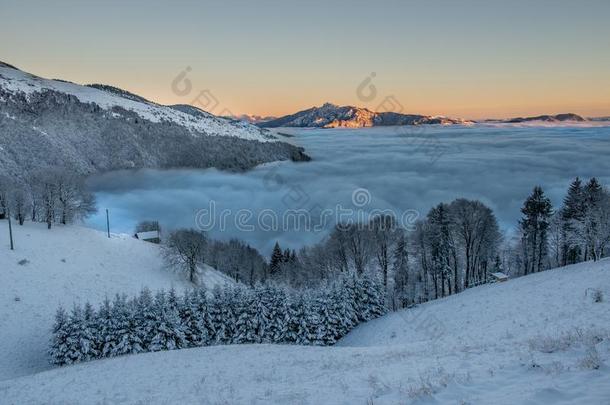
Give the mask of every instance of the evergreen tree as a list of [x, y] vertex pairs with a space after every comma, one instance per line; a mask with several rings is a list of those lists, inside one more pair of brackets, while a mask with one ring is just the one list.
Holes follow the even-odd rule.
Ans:
[[306, 310], [307, 340], [308, 344], [313, 345], [321, 346], [325, 344], [326, 332], [323, 316], [322, 300], [317, 296], [319, 295], [310, 291], [305, 294], [305, 300], [307, 303]]
[[62, 365], [66, 364], [67, 355], [69, 351], [69, 347], [70, 331], [68, 321], [68, 316], [61, 305], [56, 312], [54, 325], [53, 326], [51, 343], [49, 353], [52, 364], [58, 365]]
[[205, 289], [195, 289], [191, 290], [186, 290], [183, 295], [182, 304], [180, 307], [180, 318], [184, 328], [186, 343], [190, 347], [199, 347], [209, 345], [208, 328], [207, 322], [208, 312], [207, 298]]
[[260, 284], [255, 287], [254, 293], [255, 297], [254, 303], [255, 307], [254, 316], [254, 322], [256, 333], [257, 343], [272, 343], [271, 319], [272, 293], [268, 284]]
[[[118, 356], [126, 354], [133, 354], [143, 352], [147, 350], [141, 339], [144, 333], [140, 322], [143, 322], [138, 311], [143, 307], [138, 306], [140, 302], [138, 298], [134, 298], [128, 302], [125, 296], [117, 294], [114, 299], [112, 304], [111, 311], [112, 322], [111, 327], [112, 333], [110, 337], [107, 337], [107, 343], [104, 349], [106, 356]], [[147, 297], [151, 297], [147, 289], [143, 294]], [[147, 302], [145, 297], [142, 302]]]
[[562, 234], [563, 244], [561, 258], [562, 256], [562, 265], [574, 264], [582, 260], [582, 250], [577, 236], [576, 229], [583, 220], [585, 213], [585, 199], [583, 187], [580, 179], [577, 176], [570, 185], [561, 210], [562, 226]]
[[237, 299], [235, 310], [236, 310], [236, 319], [235, 330], [232, 343], [237, 344], [258, 343], [259, 339], [256, 328], [256, 297], [250, 289], [237, 287], [237, 293], [235, 296]]
[[337, 308], [332, 301], [332, 297], [328, 287], [326, 287], [320, 290], [320, 288], [315, 295], [314, 305], [318, 312], [318, 322], [317, 335], [316, 337], [318, 341], [314, 341], [314, 344], [327, 345], [333, 345], [336, 341], [339, 334], [338, 329], [341, 321], [337, 318], [338, 314], [334, 312]]
[[282, 264], [284, 261], [284, 255], [280, 247], [278, 242], [276, 240], [270, 260], [269, 269], [269, 273], [272, 277], [277, 274], [281, 271]]
[[584, 244], [585, 260], [593, 259], [597, 260], [604, 256], [605, 247], [610, 243], [610, 195], [599, 183], [596, 178], [591, 178], [585, 187], [585, 214], [579, 232], [581, 239]]
[[307, 304], [304, 298], [303, 293], [299, 292], [290, 296], [287, 311], [286, 342], [301, 345], [306, 345], [310, 344], [307, 322]]
[[176, 305], [177, 301], [175, 294], [167, 294], [162, 290], [155, 295], [153, 307], [154, 309], [154, 320], [151, 326], [152, 337], [149, 348], [150, 351], [171, 350], [182, 348], [186, 346], [186, 341], [183, 327], [178, 313], [178, 309]]
[[216, 285], [213, 290], [213, 294], [209, 302], [208, 312], [209, 316], [208, 325], [208, 334], [211, 344], [221, 344], [225, 343], [224, 322], [221, 309], [224, 304], [224, 297], [220, 286]]
[[548, 252], [548, 230], [553, 212], [551, 201], [545, 196], [541, 187], [536, 186], [531, 194], [526, 200], [521, 210], [523, 216], [520, 221], [520, 225], [522, 236], [522, 244], [524, 256], [524, 274], [538, 272], [546, 268], [546, 259]]
[[290, 249], [285, 249], [283, 255], [283, 263], [289, 263], [291, 259], [291, 253]]
[[199, 344], [201, 346], [206, 346], [212, 344], [210, 314], [209, 303], [206, 289], [201, 288], [196, 290], [196, 294], [193, 294], [195, 301], [195, 305], [194, 310], [196, 317], [195, 317], [198, 329], [200, 331]]
[[153, 305], [153, 299], [152, 294], [149, 289], [145, 288], [141, 291], [139, 296], [134, 302], [134, 313], [137, 341], [141, 342], [142, 351], [150, 351], [152, 339], [156, 333], [154, 329], [156, 322], [156, 316], [155, 309]]
[[269, 321], [267, 329], [267, 336], [269, 340], [275, 343], [280, 343], [285, 342], [287, 330], [287, 294], [283, 287], [275, 286], [270, 286], [271, 299], [269, 309]]
[[80, 338], [81, 332], [84, 328], [84, 319], [81, 307], [75, 304], [68, 318], [66, 327], [67, 331], [66, 347], [65, 349], [64, 364], [71, 364], [79, 362], [83, 359], [83, 354], [82, 354]]
[[99, 328], [98, 321], [96, 314], [92, 306], [89, 302], [86, 302], [83, 311], [83, 316], [78, 336], [81, 354], [81, 361], [88, 361], [97, 358], [99, 355], [98, 348], [100, 345], [100, 337], [98, 332]]

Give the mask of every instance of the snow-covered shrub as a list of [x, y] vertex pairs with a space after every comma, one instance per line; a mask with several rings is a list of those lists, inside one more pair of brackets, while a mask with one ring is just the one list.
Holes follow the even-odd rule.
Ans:
[[333, 345], [360, 322], [372, 319], [385, 312], [384, 290], [380, 281], [370, 274], [359, 277], [347, 276], [316, 290], [288, 290], [272, 285], [261, 285], [251, 288], [240, 285], [216, 287], [210, 297], [204, 289], [187, 290], [180, 298], [173, 289], [168, 292], [161, 290], [153, 295], [148, 289], [143, 289], [138, 296], [131, 299], [117, 295], [112, 302], [106, 298], [97, 311], [89, 304], [75, 306], [69, 315], [60, 307], [57, 312], [49, 351], [53, 364], [61, 365], [126, 354], [222, 344], [262, 343], [312, 345]]
[[591, 345], [593, 346], [588, 347], [585, 356], [577, 363], [581, 368], [595, 370], [599, 369], [602, 365], [602, 360], [595, 346]]
[[529, 340], [528, 343], [530, 350], [536, 351], [544, 353], [553, 353], [559, 351], [567, 350], [571, 346], [573, 342], [571, 335], [567, 334], [556, 336], [545, 336], [539, 335]]

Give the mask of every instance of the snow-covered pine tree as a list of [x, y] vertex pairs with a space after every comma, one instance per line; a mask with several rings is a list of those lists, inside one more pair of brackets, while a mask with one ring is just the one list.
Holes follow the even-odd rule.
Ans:
[[258, 284], [255, 286], [254, 293], [255, 298], [254, 301], [255, 308], [254, 315], [254, 323], [256, 330], [257, 343], [273, 343], [272, 338], [272, 334], [269, 330], [271, 321], [270, 316], [270, 309], [273, 297], [269, 286], [266, 282], [265, 284]]
[[522, 236], [522, 244], [524, 256], [524, 274], [527, 274], [541, 271], [547, 269], [548, 239], [548, 229], [550, 225], [550, 219], [553, 213], [551, 201], [546, 197], [541, 187], [536, 186], [531, 194], [526, 200], [521, 210], [523, 215], [520, 221], [520, 225]]
[[100, 337], [98, 333], [99, 327], [97, 315], [92, 306], [89, 302], [86, 302], [83, 310], [83, 318], [81, 324], [81, 328], [79, 332], [79, 337], [81, 356], [81, 361], [88, 361], [99, 357], [99, 353], [98, 348], [101, 344], [99, 339]]
[[194, 301], [193, 313], [194, 312], [198, 330], [200, 331], [199, 346], [207, 346], [212, 344], [212, 334], [213, 332], [210, 319], [210, 311], [209, 302], [206, 288], [199, 288], [194, 291], [193, 297]]
[[162, 290], [155, 295], [153, 307], [154, 308], [155, 320], [152, 326], [153, 335], [149, 349], [150, 351], [171, 350], [186, 347], [186, 340], [182, 323], [178, 313], [177, 300], [174, 293], [173, 303], [170, 302], [171, 296]]
[[117, 294], [113, 301], [111, 310], [112, 322], [112, 334], [106, 341], [112, 344], [105, 346], [106, 356], [116, 356], [139, 353], [145, 351], [146, 349], [142, 342], [143, 329], [140, 322], [144, 322], [144, 316], [137, 311], [140, 309], [140, 300], [141, 296], [127, 301], [126, 296]]
[[83, 316], [82, 309], [79, 305], [75, 304], [68, 318], [66, 328], [67, 333], [65, 357], [64, 358], [63, 364], [71, 364], [79, 362], [82, 360], [82, 356], [80, 340], [80, 334], [83, 327]]
[[601, 259], [604, 255], [606, 248], [610, 242], [610, 194], [600, 184], [596, 178], [591, 178], [585, 187], [584, 191], [585, 197], [585, 211], [584, 220], [579, 233], [585, 246], [585, 260], [591, 259], [596, 260]]
[[323, 316], [323, 308], [321, 308], [322, 300], [319, 299], [318, 294], [308, 290], [305, 294], [305, 301], [307, 302], [306, 311], [306, 320], [308, 335], [308, 344], [320, 346], [325, 345], [326, 331]]
[[579, 243], [580, 241], [576, 232], [577, 228], [584, 218], [585, 212], [585, 198], [581, 180], [577, 176], [570, 185], [561, 210], [563, 247], [562, 248], [562, 265], [574, 264], [582, 260], [582, 249]]
[[230, 285], [226, 284], [223, 288], [223, 292], [225, 304], [221, 309], [223, 319], [225, 336], [225, 344], [229, 344], [232, 342], [235, 335], [237, 316], [237, 309], [240, 299], [240, 289], [239, 285]]
[[379, 278], [372, 274], [365, 272], [358, 278], [357, 289], [358, 293], [357, 306], [359, 309], [359, 319], [363, 322], [376, 318], [382, 315], [386, 312], [385, 303], [385, 296], [383, 284]]
[[205, 296], [205, 290], [200, 302], [199, 293], [200, 289], [194, 289], [192, 290], [185, 290], [179, 310], [179, 315], [184, 328], [185, 342], [188, 347], [198, 347], [208, 345], [206, 321], [205, 323], [207, 308], [207, 300]]
[[156, 315], [153, 303], [153, 299], [151, 291], [147, 288], [143, 288], [138, 297], [134, 302], [135, 309], [134, 312], [134, 316], [137, 333], [137, 340], [141, 342], [142, 351], [150, 351], [151, 342], [155, 333], [154, 329], [156, 321]]
[[51, 344], [50, 347], [49, 354], [51, 358], [51, 363], [57, 365], [64, 365], [68, 356], [70, 334], [68, 314], [66, 312], [63, 307], [60, 306], [56, 312], [54, 324], [52, 330]]
[[330, 312], [332, 316], [331, 322], [335, 325], [333, 327], [336, 332], [335, 337], [335, 341], [346, 335], [355, 325], [355, 312], [353, 306], [353, 291], [348, 290], [344, 276], [334, 283], [332, 285], [330, 291]]
[[320, 322], [319, 333], [323, 345], [330, 346], [336, 343], [341, 336], [341, 320], [340, 318], [341, 314], [339, 308], [338, 297], [333, 294], [333, 289], [329, 286], [324, 286], [323, 288], [319, 288], [316, 295], [316, 301], [320, 317]]
[[251, 289], [242, 287], [236, 287], [236, 293], [235, 314], [236, 318], [235, 329], [232, 343], [238, 344], [257, 343], [259, 340], [257, 335], [256, 322], [256, 305], [255, 301], [256, 297]]
[[373, 274], [369, 276], [372, 278], [373, 293], [372, 298], [369, 302], [371, 306], [370, 311], [373, 317], [373, 319], [381, 316], [387, 313], [388, 309], [387, 307], [385, 298], [386, 298], [385, 288], [383, 282], [377, 275]]
[[282, 268], [282, 264], [284, 261], [284, 255], [280, 247], [278, 242], [276, 240], [272, 253], [270, 260], [269, 269], [269, 273], [272, 277], [278, 274]]
[[272, 342], [277, 344], [285, 342], [287, 330], [287, 295], [285, 289], [279, 286], [270, 286], [269, 289], [270, 293], [270, 297], [268, 317], [268, 325], [266, 329], [266, 337]]
[[224, 321], [221, 309], [225, 303], [224, 302], [224, 296], [219, 285], [216, 285], [213, 289], [213, 293], [208, 303], [208, 336], [210, 340], [210, 344], [223, 344], [227, 342], [224, 340], [225, 334]]
[[354, 289], [354, 306], [357, 318], [359, 323], [369, 320], [368, 316], [369, 298], [369, 294], [368, 290], [371, 288], [367, 278], [357, 276], [354, 272], [350, 276], [353, 281]]
[[357, 292], [355, 275], [354, 276], [348, 274], [343, 276], [339, 280], [339, 284], [340, 292], [343, 298], [343, 312], [345, 320], [344, 321], [349, 330], [359, 324], [357, 302]]
[[302, 292], [296, 292], [291, 294], [288, 301], [287, 316], [287, 331], [285, 337], [286, 342], [299, 345], [310, 345], [307, 323], [307, 306]]
[[112, 306], [107, 296], [102, 303], [98, 312], [98, 327], [96, 331], [98, 344], [97, 349], [100, 357], [109, 357], [110, 355], [111, 348], [116, 345], [115, 334], [114, 335], [115, 323], [112, 314]]

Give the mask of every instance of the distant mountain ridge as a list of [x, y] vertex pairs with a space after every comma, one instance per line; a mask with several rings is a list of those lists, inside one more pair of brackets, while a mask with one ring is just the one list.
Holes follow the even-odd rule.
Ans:
[[242, 122], [221, 118], [189, 105], [163, 106], [124, 90], [103, 84], [81, 85], [67, 81], [45, 79], [20, 70], [9, 64], [0, 62], [0, 172], [12, 176], [23, 177], [33, 170], [51, 166], [64, 165], [84, 174], [120, 169], [137, 168], [203, 168], [214, 167], [227, 170], [245, 170], [263, 163], [281, 160], [309, 160], [302, 148], [282, 142], [267, 130]]
[[256, 124], [266, 122], [277, 119], [277, 117], [273, 116], [265, 116], [245, 114], [240, 114], [242, 115], [237, 115], [226, 117], [235, 120], [247, 122], [252, 124]]
[[306, 127], [333, 128], [342, 127], [353, 128], [382, 126], [440, 124], [444, 125], [467, 124], [473, 122], [466, 120], [414, 114], [405, 114], [394, 112], [375, 112], [365, 108], [350, 106], [340, 106], [330, 103], [326, 103], [320, 107], [315, 107], [268, 121], [257, 123], [258, 126], [263, 128], [284, 127]]
[[518, 123], [523, 123], [539, 121], [542, 122], [584, 122], [589, 120], [577, 114], [573, 113], [561, 113], [563, 114], [549, 115], [544, 115], [525, 117], [519, 117], [506, 119], [494, 120], [486, 120], [486, 122]]

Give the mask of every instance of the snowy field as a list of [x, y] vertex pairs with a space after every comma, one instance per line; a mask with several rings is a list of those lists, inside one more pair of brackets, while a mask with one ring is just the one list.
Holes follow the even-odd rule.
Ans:
[[[399, 404], [403, 403], [458, 404], [607, 404], [610, 397], [610, 260], [570, 266], [496, 284], [477, 287], [460, 294], [386, 316], [356, 328], [334, 348], [262, 345], [220, 346], [121, 357], [45, 371], [44, 348], [56, 304], [87, 299], [98, 302], [106, 293], [138, 291], [143, 284], [153, 288], [181, 285], [180, 279], [161, 270], [154, 246], [125, 237], [104, 238], [103, 234], [80, 228], [54, 228], [52, 239], [43, 227], [29, 225], [17, 230], [18, 250], [1, 257], [2, 376], [0, 402], [10, 404], [122, 403], [289, 404]], [[601, 291], [602, 302], [595, 302], [596, 289]], [[16, 263], [25, 257], [29, 262], [23, 266]]]
[[[104, 233], [79, 226], [55, 227], [48, 231], [45, 224], [26, 223], [23, 227], [14, 225], [15, 251], [8, 250], [8, 233], [6, 221], [0, 221], [0, 299], [0, 380], [26, 375], [51, 368], [46, 353], [55, 312], [60, 303], [69, 309], [74, 302], [100, 303], [106, 295], [111, 298], [117, 293], [135, 294], [145, 286], [153, 290], [173, 286], [179, 289], [189, 286], [179, 275], [170, 272], [164, 268], [157, 245], [136, 240], [129, 235], [113, 235], [109, 240]], [[207, 267], [204, 276], [208, 287], [228, 280], [225, 276]]]

